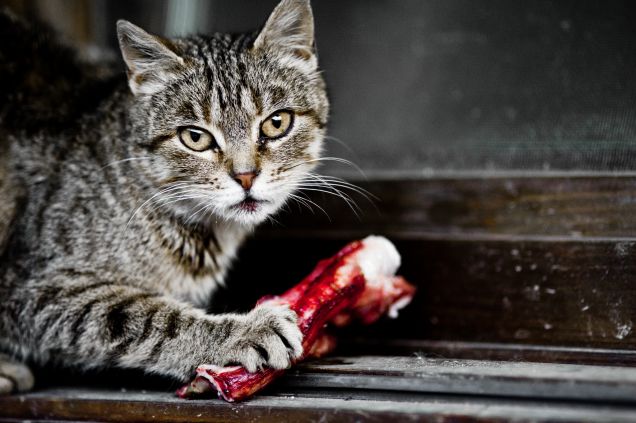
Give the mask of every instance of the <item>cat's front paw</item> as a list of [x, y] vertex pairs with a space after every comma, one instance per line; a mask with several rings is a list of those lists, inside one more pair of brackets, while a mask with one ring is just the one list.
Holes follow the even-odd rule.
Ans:
[[222, 365], [237, 363], [243, 366], [250, 372], [254, 372], [265, 367], [270, 367], [276, 369], [284, 369], [289, 368], [294, 360], [300, 358], [303, 352], [302, 342], [303, 336], [297, 325], [297, 314], [287, 306], [270, 303], [263, 303], [247, 314], [239, 317], [235, 324], [235, 329], [224, 343], [225, 347]]

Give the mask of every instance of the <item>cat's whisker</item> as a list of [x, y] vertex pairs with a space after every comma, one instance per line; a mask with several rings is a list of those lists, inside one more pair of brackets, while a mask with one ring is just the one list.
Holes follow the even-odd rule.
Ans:
[[276, 219], [273, 215], [268, 215], [266, 219], [273, 225], [283, 226], [281, 222]]
[[[185, 182], [183, 183], [172, 184], [172, 187], [167, 190], [163, 190], [162, 195], [162, 198], [164, 198], [179, 194], [186, 193], [197, 192], [206, 193], [210, 193], [210, 191], [204, 189], [210, 186], [207, 184]], [[163, 194], [170, 194], [164, 196]]]
[[196, 208], [189, 216], [185, 221], [186, 225], [192, 223], [199, 214], [203, 212], [205, 216], [206, 212], [207, 214], [206, 210], [210, 209], [212, 210], [216, 207], [213, 203], [209, 202], [211, 203], [204, 203]]
[[179, 190], [170, 194], [157, 199], [152, 202], [157, 202], [174, 198], [184, 195], [193, 194], [198, 194], [209, 197], [212, 197], [211, 193], [208, 193], [199, 189], [187, 189], [183, 190]]
[[345, 189], [347, 189], [356, 193], [363, 197], [373, 205], [374, 201], [379, 201], [379, 198], [372, 193], [367, 190], [356, 185], [348, 182], [342, 179], [335, 177], [326, 176], [318, 175], [312, 173], [308, 173], [307, 176], [313, 179], [320, 184], [324, 184]]
[[351, 190], [364, 197], [368, 201], [372, 203], [375, 201], [379, 201], [380, 199], [372, 193], [365, 189], [347, 181], [341, 178], [336, 177], [327, 175], [319, 175], [312, 172], [308, 172], [307, 177], [317, 180], [321, 182], [342, 187]]
[[209, 213], [209, 217], [210, 219], [214, 216], [215, 212], [217, 217], [218, 215], [218, 211], [219, 211], [218, 207], [214, 204], [211, 203], [205, 213], [205, 215], [207, 218]]
[[[366, 192], [358, 188], [338, 183], [339, 182], [317, 181], [305, 181], [305, 185], [310, 186], [328, 187], [341, 189], [350, 191], [359, 195], [364, 198], [370, 202], [374, 201], [371, 198], [372, 194]], [[378, 200], [375, 197], [374, 200]]]
[[309, 210], [310, 210], [312, 214], [316, 214], [310, 203], [304, 198], [296, 194], [291, 194], [290, 192], [289, 196], [289, 199], [294, 201], [300, 206], [298, 207], [303, 206]]
[[[318, 191], [339, 197], [345, 201], [357, 217], [360, 218], [361, 209], [355, 201], [347, 194], [342, 191], [344, 189], [349, 190], [363, 197], [368, 201], [375, 206], [374, 200], [379, 200], [376, 196], [364, 189], [337, 177], [329, 176], [322, 176], [311, 172], [307, 172], [304, 178], [301, 178], [301, 182], [297, 184], [298, 188], [310, 191]], [[336, 157], [325, 157], [321, 158], [303, 161], [284, 168], [284, 172], [305, 164], [324, 161], [331, 161], [349, 165], [359, 170], [364, 176], [364, 172], [359, 167], [349, 160]]]
[[126, 226], [125, 227], [124, 232], [126, 232], [129, 225], [138, 212], [147, 204], [151, 202], [154, 198], [172, 190], [177, 189], [176, 187], [172, 187], [165, 188], [159, 191], [152, 196], [138, 207], [136, 208], [127, 222]]
[[[191, 211], [186, 217], [184, 221], [184, 225], [189, 225], [196, 220], [197, 215], [202, 213], [203, 216], [205, 216], [210, 207], [214, 204], [213, 203], [204, 201], [198, 206]], [[194, 230], [198, 229], [200, 221], [197, 221], [194, 226]]]
[[[215, 197], [213, 192], [203, 191], [199, 188], [195, 188], [193, 189], [189, 189], [185, 191], [175, 193], [157, 200], [156, 201], [156, 208], [168, 206], [168, 205], [184, 201], [193, 200], [213, 200]], [[193, 210], [193, 213], [199, 211], [198, 207], [197, 209]], [[189, 224], [189, 220], [186, 220], [185, 224]], [[205, 201], [203, 205], [207, 204]], [[201, 205], [197, 206], [201, 207]]]
[[[292, 193], [288, 194], [288, 199], [296, 203], [296, 204], [298, 208], [299, 212], [302, 211], [303, 206], [309, 209], [314, 214], [315, 214], [314, 210], [310, 208], [310, 206], [306, 203], [304, 203], [302, 199], [296, 195]], [[285, 202], [282, 207], [283, 208], [288, 211], [289, 211], [289, 209], [288, 202]]]
[[335, 137], [327, 135], [323, 137], [327, 140], [336, 142], [338, 144], [344, 148], [350, 153], [353, 155], [357, 156], [354, 150], [347, 144], [341, 140]]
[[165, 188], [163, 188], [156, 193], [138, 207], [134, 211], [129, 219], [126, 224], [123, 233], [127, 232], [129, 226], [132, 221], [139, 211], [148, 204], [153, 202], [154, 199], [164, 194], [177, 190], [186, 186], [191, 183], [185, 182], [180, 182]]
[[[305, 175], [305, 178], [297, 178], [292, 181], [299, 192], [302, 190], [322, 192], [331, 195], [336, 196], [344, 200], [356, 215], [359, 218], [358, 212], [363, 212], [357, 204], [349, 195], [345, 193], [336, 186], [333, 186], [328, 182], [316, 175]], [[309, 176], [315, 180], [307, 180], [306, 176]], [[348, 185], [343, 188], [352, 189]], [[364, 196], [363, 192], [359, 193]]]
[[[300, 190], [320, 192], [338, 197], [344, 200], [345, 202], [357, 217], [360, 218], [359, 212], [363, 212], [360, 208], [349, 196], [334, 188], [330, 187], [319, 188], [315, 187], [306, 187], [301, 185], [299, 188]], [[325, 188], [332, 188], [330, 190]]]
[[352, 184], [347, 183], [338, 179], [334, 179], [328, 180], [321, 176], [311, 173], [306, 175], [313, 180], [304, 180], [301, 185], [307, 189], [322, 190], [324, 193], [326, 189], [331, 194], [342, 198], [350, 207], [358, 217], [359, 217], [354, 208], [358, 211], [363, 212], [357, 204], [351, 197], [340, 189], [338, 188], [348, 189], [361, 195], [366, 199], [373, 204], [367, 193], [362, 189]]
[[283, 168], [283, 171], [288, 171], [300, 166], [307, 164], [323, 162], [334, 162], [344, 164], [352, 167], [362, 175], [366, 179], [366, 175], [362, 169], [357, 165], [351, 161], [343, 158], [335, 157], [322, 157], [314, 159], [301, 161], [288, 166]]
[[309, 203], [303, 198], [301, 196], [294, 194], [289, 194], [289, 199], [297, 203], [300, 210], [304, 206], [307, 210], [311, 211], [312, 214], [316, 214], [316, 213]]
[[[313, 211], [312, 205], [319, 209], [328, 219], [331, 223], [331, 218], [328, 213], [324, 210], [325, 209], [313, 201], [306, 197], [301, 197], [300, 195], [294, 194], [289, 194], [289, 197], [292, 199], [308, 208], [311, 212], [315, 214], [314, 209]], [[301, 194], [301, 192], [298, 193]]]
[[328, 157], [322, 157], [306, 161], [306, 163], [323, 162], [334, 162], [344, 164], [352, 167], [362, 175], [365, 176], [364, 172], [358, 165], [351, 161], [347, 159], [336, 157], [330, 157], [326, 156]]
[[201, 194], [196, 190], [188, 190], [186, 191], [177, 191], [169, 195], [168, 195], [154, 199], [149, 205], [154, 206], [148, 210], [152, 213], [153, 211], [165, 206], [190, 199], [198, 198]]
[[334, 187], [327, 185], [321, 185], [304, 183], [299, 185], [299, 189], [326, 193], [340, 197], [348, 203], [357, 205], [349, 195], [338, 189]]
[[[291, 213], [292, 211], [289, 202], [285, 202], [281, 205], [281, 209], [286, 212]], [[297, 202], [295, 202], [296, 206], [300, 212], [302, 210], [302, 206]]]
[[154, 158], [149, 156], [145, 156], [143, 157], [136, 157], [130, 158], [114, 161], [105, 165], [100, 168], [100, 170], [119, 164], [132, 161], [148, 160], [152, 160]]
[[206, 199], [210, 198], [209, 197], [204, 195], [195, 195], [189, 194], [191, 195], [183, 195], [178, 197], [174, 197], [170, 200], [166, 200], [165, 202], [157, 204], [156, 207], [150, 210], [151, 211], [155, 210], [161, 207], [163, 207], [180, 202], [191, 200]]

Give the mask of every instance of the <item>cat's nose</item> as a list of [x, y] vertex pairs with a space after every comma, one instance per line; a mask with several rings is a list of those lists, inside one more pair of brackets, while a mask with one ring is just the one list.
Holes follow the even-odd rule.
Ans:
[[251, 189], [254, 180], [258, 174], [256, 171], [237, 173], [233, 175], [234, 180], [243, 187], [243, 189], [247, 191]]

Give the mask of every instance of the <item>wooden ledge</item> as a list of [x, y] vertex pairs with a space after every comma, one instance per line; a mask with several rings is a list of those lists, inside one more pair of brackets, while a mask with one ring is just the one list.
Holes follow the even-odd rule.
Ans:
[[541, 363], [438, 359], [418, 357], [363, 356], [331, 358], [299, 366], [267, 391], [244, 403], [229, 404], [217, 399], [181, 400], [171, 391], [108, 389], [96, 387], [52, 387], [21, 395], [0, 398], [0, 422], [20, 421], [26, 419], [38, 421], [57, 421], [61, 420], [119, 422], [140, 421], [209, 422], [258, 420], [264, 422], [329, 421], [405, 421], [409, 420], [442, 422], [461, 421], [485, 422], [519, 420], [524, 421], [619, 422], [636, 421], [636, 369], [605, 366], [593, 366]]
[[374, 356], [336, 357], [301, 365], [297, 370], [290, 372], [284, 381], [289, 386], [297, 387], [338, 388], [351, 388], [366, 390], [473, 395], [480, 395], [534, 399], [566, 400], [602, 402], [621, 402], [636, 405], [636, 369], [622, 367], [476, 360], [429, 358], [420, 356], [400, 357]]
[[389, 421], [480, 422], [526, 421], [543, 422], [632, 422], [636, 417], [636, 409], [618, 406], [511, 400], [503, 398], [477, 398], [454, 396], [401, 395], [397, 397], [383, 394], [383, 398], [377, 395], [355, 396], [351, 392], [311, 391], [299, 393], [262, 396], [241, 404], [228, 404], [216, 399], [191, 401], [176, 399], [171, 393], [159, 392], [125, 392], [64, 388], [45, 391], [0, 399], [0, 422], [11, 422], [29, 419], [33, 421], [56, 421], [60, 420], [114, 422], [241, 422], [249, 421], [270, 422], [303, 422], [310, 421], [333, 422], [385, 422]]

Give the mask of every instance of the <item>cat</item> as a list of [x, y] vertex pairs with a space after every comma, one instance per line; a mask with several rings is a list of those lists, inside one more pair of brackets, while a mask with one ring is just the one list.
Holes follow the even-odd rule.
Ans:
[[135, 369], [185, 381], [199, 364], [241, 364], [251, 372], [264, 367], [286, 368], [303, 353], [296, 314], [286, 306], [262, 305], [245, 314], [205, 314], [206, 301], [222, 283], [240, 245], [256, 226], [277, 211], [311, 173], [320, 157], [330, 108], [314, 45], [314, 23], [309, 0], [281, 0], [260, 31], [236, 35], [224, 34], [168, 39], [153, 35], [126, 21], [117, 21], [117, 34], [127, 75], [79, 62], [68, 48], [53, 45], [4, 12], [0, 31], [21, 35], [2, 49], [0, 131], [0, 393], [29, 390], [35, 382], [26, 362], [87, 370], [115, 368]]

